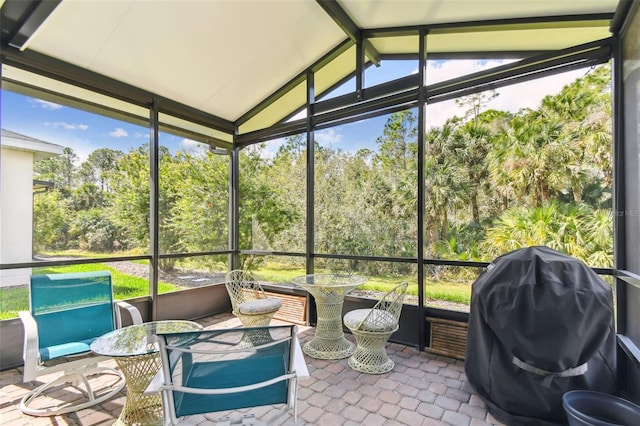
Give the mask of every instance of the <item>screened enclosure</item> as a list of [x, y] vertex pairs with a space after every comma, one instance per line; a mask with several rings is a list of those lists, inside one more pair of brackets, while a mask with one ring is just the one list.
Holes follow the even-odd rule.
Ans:
[[[117, 297], [134, 301], [149, 319], [200, 317], [231, 308], [222, 284], [228, 269], [249, 268], [272, 292], [305, 297], [305, 293], [291, 284], [291, 278], [307, 273], [336, 271], [366, 275], [370, 285], [353, 296], [372, 297], [398, 281], [410, 282], [399, 340], [423, 349], [428, 345], [428, 317], [467, 321], [473, 280], [496, 256], [525, 246], [544, 245], [582, 260], [615, 289], [618, 341], [626, 377], [637, 377], [639, 282], [640, 278], [637, 175], [638, 9], [636, 2], [606, 0], [589, 2], [472, 2], [462, 9], [453, 2], [408, 2], [400, 9], [391, 2], [346, 1], [236, 2], [48, 2], [6, 0], [2, 5], [2, 236], [0, 325], [5, 331], [28, 296], [21, 282], [32, 273], [109, 269], [114, 275]], [[45, 157], [33, 146], [44, 143], [54, 146]], [[308, 321], [314, 322], [313, 303], [308, 303]], [[11, 144], [8, 131], [22, 136]]]

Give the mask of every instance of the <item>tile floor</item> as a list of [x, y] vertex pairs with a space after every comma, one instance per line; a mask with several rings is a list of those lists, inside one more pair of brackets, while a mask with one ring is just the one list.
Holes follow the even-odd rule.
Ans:
[[[449, 358], [437, 356], [398, 344], [389, 343], [386, 350], [396, 364], [392, 372], [380, 375], [368, 375], [359, 373], [348, 368], [347, 360], [318, 360], [305, 356], [311, 378], [299, 381], [298, 394], [298, 421], [294, 422], [293, 415], [280, 406], [255, 408], [238, 413], [220, 413], [188, 417], [184, 423], [188, 425], [215, 425], [217, 419], [227, 414], [236, 420], [244, 412], [254, 414], [256, 419], [275, 425], [365, 425], [369, 426], [382, 425], [444, 425], [467, 426], [502, 425], [487, 412], [484, 404], [466, 381], [463, 362]], [[116, 421], [126, 399], [126, 393], [123, 389], [117, 397], [103, 403], [71, 414], [48, 417], [33, 417], [22, 413], [19, 408], [20, 399], [34, 387], [34, 383], [22, 383], [21, 368], [0, 372], [0, 424], [16, 426], [65, 425], [111, 425]], [[197, 321], [207, 328], [235, 327], [241, 324], [229, 314], [221, 314]], [[302, 344], [313, 337], [314, 329], [300, 326], [299, 337]]]

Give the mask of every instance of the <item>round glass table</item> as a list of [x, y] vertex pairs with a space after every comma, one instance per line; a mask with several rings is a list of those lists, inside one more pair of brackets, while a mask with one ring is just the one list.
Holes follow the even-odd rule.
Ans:
[[356, 275], [326, 274], [312, 274], [293, 278], [293, 283], [309, 292], [315, 299], [317, 311], [317, 320], [315, 337], [303, 346], [303, 351], [311, 357], [319, 359], [341, 359], [351, 356], [355, 350], [355, 345], [344, 337], [342, 322], [342, 311], [344, 299], [347, 293], [366, 282], [366, 277]]
[[98, 338], [90, 346], [92, 351], [98, 354], [113, 357], [125, 377], [127, 392], [127, 396], [124, 407], [115, 425], [142, 425], [163, 424], [162, 400], [160, 394], [144, 394], [151, 381], [161, 368], [161, 360], [158, 353], [158, 346], [155, 342], [155, 334], [159, 333], [191, 331], [197, 331], [203, 328], [200, 324], [191, 321], [172, 320], [143, 323], [117, 329]]

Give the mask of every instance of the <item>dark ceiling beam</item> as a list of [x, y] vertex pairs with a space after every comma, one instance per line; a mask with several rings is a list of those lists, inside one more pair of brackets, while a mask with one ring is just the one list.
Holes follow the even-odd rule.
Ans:
[[340, 6], [336, 0], [316, 0], [318, 3], [325, 11], [341, 28], [354, 43], [362, 43], [365, 53], [369, 60], [377, 66], [380, 64], [380, 54], [371, 43], [368, 39], [363, 40], [361, 34], [361, 30], [349, 16], [344, 9]]
[[629, 24], [630, 19], [627, 17], [634, 16], [634, 12], [639, 6], [640, 8], [639, 2], [632, 0], [621, 0], [618, 4], [618, 6], [615, 12], [614, 17], [611, 22], [610, 29], [611, 33], [616, 35], [622, 31], [625, 24]]
[[7, 0], [2, 7], [2, 19], [0, 25], [2, 29], [2, 43], [22, 50], [28, 41], [48, 17], [61, 2], [61, 0], [37, 1], [39, 0]]

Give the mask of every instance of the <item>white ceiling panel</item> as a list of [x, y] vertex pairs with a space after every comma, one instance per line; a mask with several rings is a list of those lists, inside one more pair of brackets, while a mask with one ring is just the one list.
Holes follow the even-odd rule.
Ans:
[[344, 34], [328, 15], [313, 1], [256, 1], [91, 1], [63, 1], [29, 43], [29, 49], [60, 59], [233, 121], [299, 73], [345, 38]]
[[[561, 49], [606, 38], [611, 35], [605, 25], [600, 27], [555, 28], [491, 31], [477, 31], [458, 33], [433, 32], [427, 36], [427, 48], [430, 53], [459, 52], [462, 44], [466, 53], [481, 52], [519, 52], [553, 50]], [[371, 39], [373, 46], [382, 54], [417, 54], [419, 46], [418, 36], [404, 36], [402, 37], [380, 37]]]
[[619, 0], [427, 0], [370, 1], [356, 0], [338, 0], [344, 9], [360, 28], [374, 29], [379, 28], [465, 22], [486, 20], [585, 14], [600, 13], [609, 13], [614, 11]]

